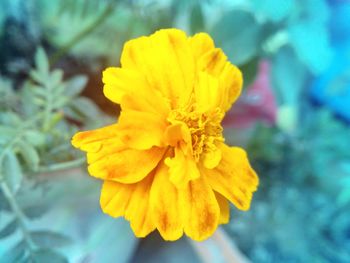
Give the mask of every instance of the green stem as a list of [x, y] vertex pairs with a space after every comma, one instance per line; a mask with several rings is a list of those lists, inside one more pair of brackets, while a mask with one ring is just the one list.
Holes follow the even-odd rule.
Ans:
[[46, 173], [69, 169], [78, 167], [85, 163], [86, 161], [86, 159], [85, 158], [82, 158], [62, 163], [54, 164], [47, 166], [43, 167], [39, 167], [38, 173]]
[[112, 3], [108, 4], [104, 11], [98, 16], [94, 22], [93, 22], [69, 41], [53, 54], [50, 58], [50, 64], [52, 65], [56, 63], [60, 57], [61, 57], [66, 53], [74, 46], [87, 36], [93, 31], [101, 24], [107, 19], [114, 9], [114, 0]]
[[10, 206], [17, 220], [19, 226], [21, 230], [23, 237], [24, 240], [27, 244], [30, 252], [33, 252], [35, 248], [35, 244], [32, 239], [29, 233], [25, 224], [25, 217], [13, 194], [1, 175], [0, 174], [1, 187], [2, 191]]

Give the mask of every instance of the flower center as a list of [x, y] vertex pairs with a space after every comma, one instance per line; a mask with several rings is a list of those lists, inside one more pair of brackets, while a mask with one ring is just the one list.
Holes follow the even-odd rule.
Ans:
[[[191, 141], [192, 147], [192, 153], [195, 160], [198, 162], [202, 153], [207, 153], [212, 151], [216, 149], [216, 142], [224, 141], [222, 134], [223, 129], [221, 125], [222, 120], [224, 115], [220, 109], [217, 108], [210, 112], [204, 113], [195, 110], [189, 111], [178, 109], [172, 111], [167, 119], [173, 124], [178, 123], [184, 123], [188, 129]], [[185, 141], [187, 139], [183, 138]]]

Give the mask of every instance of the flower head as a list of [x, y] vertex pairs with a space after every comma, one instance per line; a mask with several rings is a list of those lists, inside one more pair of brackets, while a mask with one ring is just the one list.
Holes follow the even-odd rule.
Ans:
[[144, 237], [157, 228], [164, 240], [175, 240], [181, 237], [184, 233], [195, 240], [203, 240], [209, 237], [221, 223], [227, 223], [229, 219], [229, 201], [242, 210], [249, 209], [252, 196], [258, 185], [258, 178], [248, 161], [245, 151], [241, 148], [225, 146], [221, 123], [225, 114], [240, 94], [242, 85], [242, 78], [240, 70], [229, 62], [221, 49], [215, 47], [209, 35], [200, 33], [188, 38], [181, 30], [173, 29], [159, 30], [149, 37], [142, 37], [126, 42], [122, 54], [120, 68], [108, 68], [103, 72], [104, 94], [110, 100], [121, 105], [121, 113], [118, 123], [95, 130], [77, 133], [73, 138], [72, 143], [75, 147], [87, 152], [88, 170], [91, 175], [104, 180], [101, 192], [100, 204], [104, 212], [114, 217], [124, 216], [129, 221], [136, 236]]

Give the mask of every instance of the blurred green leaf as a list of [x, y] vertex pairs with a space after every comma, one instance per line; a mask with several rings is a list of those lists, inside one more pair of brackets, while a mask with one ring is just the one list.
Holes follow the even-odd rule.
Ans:
[[300, 60], [315, 74], [319, 74], [324, 71], [328, 67], [333, 55], [333, 52], [330, 43], [329, 36], [327, 31], [326, 26], [318, 23], [301, 22], [291, 26], [289, 29], [290, 41], [291, 44], [295, 50]]
[[20, 241], [20, 242], [11, 248], [0, 257], [0, 263], [17, 263], [24, 257], [25, 253], [26, 246], [24, 241]]
[[45, 52], [43, 48], [39, 47], [36, 52], [35, 57], [35, 64], [39, 72], [44, 74], [47, 75], [49, 71], [49, 62]]
[[17, 220], [15, 219], [13, 220], [6, 225], [1, 231], [0, 229], [0, 239], [3, 238], [5, 238], [13, 233], [14, 233], [17, 228]]
[[265, 1], [257, 0], [252, 0], [253, 5], [256, 12], [260, 12], [270, 20], [274, 22], [279, 22], [286, 18], [291, 12], [295, 4], [295, 0], [285, 0], [281, 1], [271, 0], [263, 0]]
[[271, 77], [272, 83], [276, 93], [280, 100], [283, 104], [294, 105], [298, 103], [300, 94], [305, 81], [307, 72], [305, 66], [298, 59], [293, 51], [290, 47], [283, 47], [277, 54], [273, 59], [272, 64]]
[[14, 152], [12, 151], [8, 151], [4, 157], [2, 165], [2, 167], [5, 179], [10, 188], [13, 193], [17, 192], [21, 184], [22, 178], [23, 176], [21, 167], [19, 162]]
[[195, 3], [192, 8], [190, 15], [190, 29], [192, 33], [192, 34], [197, 33], [203, 31], [204, 27], [204, 20], [202, 8], [200, 3]]
[[23, 212], [27, 217], [31, 219], [35, 219], [40, 217], [44, 215], [44, 214], [48, 209], [48, 204], [41, 203], [37, 203], [37, 202], [35, 203], [30, 205], [23, 208], [22, 207]]
[[45, 134], [39, 131], [31, 130], [27, 130], [24, 136], [24, 137], [27, 142], [36, 147], [39, 147], [45, 144], [46, 138]]
[[68, 97], [73, 97], [78, 95], [82, 92], [86, 85], [88, 80], [86, 76], [82, 75], [79, 75], [72, 78], [65, 82], [66, 86], [65, 95], [70, 96]]
[[223, 48], [230, 60], [232, 62], [239, 65], [246, 63], [258, 54], [261, 43], [262, 36], [261, 35], [261, 27], [255, 19], [254, 15], [252, 13], [242, 10], [233, 10], [226, 13], [216, 24], [211, 31], [217, 45]]
[[34, 147], [30, 144], [22, 140], [17, 143], [19, 153], [21, 155], [31, 171], [37, 171], [39, 165], [40, 159], [38, 153]]
[[71, 244], [71, 239], [68, 237], [62, 234], [50, 231], [32, 231], [34, 232], [30, 232], [30, 234], [35, 244], [39, 246], [44, 248], [59, 247], [65, 246]]
[[5, 111], [7, 112], [0, 112], [0, 123], [15, 127], [21, 125], [23, 121], [18, 114], [15, 113], [10, 111]]
[[246, 63], [239, 67], [239, 68], [242, 72], [243, 76], [243, 79], [244, 87], [246, 87], [253, 83], [257, 75], [258, 71], [258, 64], [259, 60], [257, 56]]
[[85, 117], [89, 117], [89, 118], [98, 116], [99, 112], [99, 111], [97, 107], [90, 99], [83, 97], [79, 97], [74, 100], [71, 105], [71, 108], [79, 114]]
[[48, 249], [39, 249], [32, 254], [32, 257], [35, 263], [68, 263], [68, 260], [61, 254], [52, 250]]
[[0, 125], [0, 144], [4, 144], [10, 140], [16, 132], [16, 129], [11, 127]]

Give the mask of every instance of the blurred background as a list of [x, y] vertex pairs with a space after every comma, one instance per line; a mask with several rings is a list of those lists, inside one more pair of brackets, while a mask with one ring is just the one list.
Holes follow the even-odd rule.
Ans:
[[[350, 1], [343, 0], [201, 0], [0, 0], [0, 262], [72, 262], [76, 263], [155, 262], [259, 262], [264, 263], [283, 262], [350, 263]], [[123, 43], [129, 39], [152, 33], [156, 30], [170, 27], [181, 28], [191, 35], [197, 32], [208, 32], [229, 57], [230, 61], [239, 66], [244, 75], [244, 89], [243, 94], [224, 120], [225, 136], [228, 144], [243, 146], [248, 152], [250, 159], [260, 178], [260, 185], [248, 212], [241, 212], [231, 206], [231, 223], [221, 227], [208, 241], [197, 243], [185, 238], [175, 242], [163, 242], [157, 232], [144, 239], [136, 239], [125, 219], [113, 219], [101, 212], [99, 206], [100, 182], [87, 176], [84, 156], [70, 146], [70, 138], [78, 130], [90, 129], [115, 122], [120, 108], [108, 102], [102, 94], [101, 71], [108, 66], [118, 66]]]

